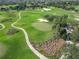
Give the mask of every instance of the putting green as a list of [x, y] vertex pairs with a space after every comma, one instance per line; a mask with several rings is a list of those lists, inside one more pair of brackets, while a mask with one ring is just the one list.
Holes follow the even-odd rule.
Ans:
[[43, 22], [36, 22], [31, 25], [38, 30], [43, 31], [51, 31], [52, 30], [52, 26], [50, 24]]

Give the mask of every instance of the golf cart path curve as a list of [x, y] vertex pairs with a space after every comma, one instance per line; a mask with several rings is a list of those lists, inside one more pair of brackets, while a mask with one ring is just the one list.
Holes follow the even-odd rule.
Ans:
[[6, 27], [1, 23], [0, 24], [2, 27], [0, 30], [2, 30]]
[[16, 22], [15, 22], [12, 24], [11, 25], [12, 27], [20, 30], [23, 31], [23, 32], [25, 36], [26, 42], [28, 46], [35, 55], [36, 55], [41, 59], [49, 59], [35, 49], [30, 42], [29, 39], [27, 32], [26, 33], [25, 29], [15, 26], [15, 25], [21, 18], [21, 12], [19, 12], [18, 17], [19, 17]]

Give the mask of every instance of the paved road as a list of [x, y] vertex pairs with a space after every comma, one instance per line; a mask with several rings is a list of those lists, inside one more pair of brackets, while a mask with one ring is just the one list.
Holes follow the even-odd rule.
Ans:
[[28, 46], [35, 55], [36, 55], [41, 59], [49, 59], [35, 49], [30, 42], [28, 36], [27, 31], [26, 33], [25, 29], [18, 27], [15, 26], [15, 25], [21, 18], [21, 13], [20, 11], [18, 15], [19, 17], [17, 20], [17, 21], [10, 25], [12, 26], [12, 27], [20, 30], [23, 31], [23, 32], [25, 36], [26, 42]]

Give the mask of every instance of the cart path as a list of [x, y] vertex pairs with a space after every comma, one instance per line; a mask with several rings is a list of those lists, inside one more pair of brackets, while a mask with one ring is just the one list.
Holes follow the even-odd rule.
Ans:
[[21, 18], [21, 12], [19, 12], [18, 17], [19, 17], [16, 22], [15, 22], [11, 24], [12, 27], [20, 30], [23, 31], [23, 32], [25, 36], [26, 42], [28, 46], [35, 55], [36, 55], [41, 59], [49, 59], [35, 49], [32, 45], [29, 40], [28, 34], [27, 34], [26, 30], [20, 27], [15, 26], [15, 25]]
[[0, 30], [2, 30], [6, 27], [1, 23], [0, 22], [0, 26], [2, 26], [2, 28]]

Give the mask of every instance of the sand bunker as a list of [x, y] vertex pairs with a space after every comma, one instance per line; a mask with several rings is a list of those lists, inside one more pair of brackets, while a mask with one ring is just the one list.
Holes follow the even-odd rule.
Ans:
[[75, 20], [79, 21], [79, 18], [75, 18]]
[[6, 50], [6, 45], [5, 45], [2, 43], [0, 43], [0, 58], [4, 56], [6, 54], [7, 48]]
[[44, 11], [50, 11], [52, 9], [48, 8], [43, 8]]
[[40, 22], [48, 22], [48, 20], [40, 18], [40, 19], [37, 20]]

